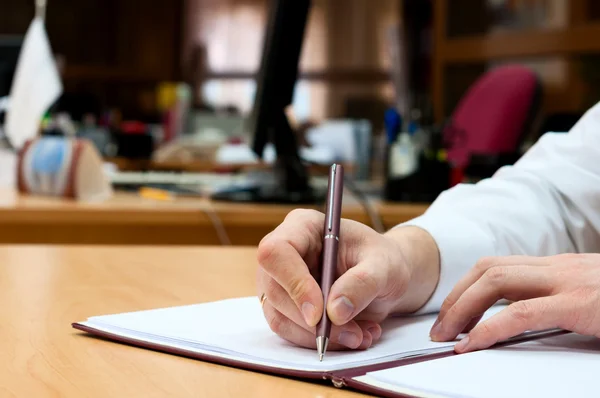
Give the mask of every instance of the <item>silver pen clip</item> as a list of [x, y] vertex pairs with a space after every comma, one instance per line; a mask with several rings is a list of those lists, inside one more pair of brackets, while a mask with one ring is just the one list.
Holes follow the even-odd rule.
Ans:
[[328, 231], [331, 232], [333, 227], [333, 215], [334, 203], [333, 205], [334, 197], [335, 180], [336, 172], [336, 165], [335, 163], [332, 167], [331, 171], [330, 180], [331, 180], [329, 190], [329, 205], [327, 217], [328, 217]]

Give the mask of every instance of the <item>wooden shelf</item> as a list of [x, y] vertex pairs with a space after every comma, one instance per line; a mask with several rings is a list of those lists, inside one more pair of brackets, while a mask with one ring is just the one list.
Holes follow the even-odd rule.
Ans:
[[534, 57], [583, 53], [600, 52], [600, 24], [593, 24], [562, 29], [543, 31], [510, 32], [493, 34], [486, 37], [480, 37], [464, 38], [447, 40], [440, 49], [444, 60], [446, 64], [452, 63], [485, 62], [490, 60], [511, 58]]
[[[333, 83], [373, 83], [386, 82], [390, 80], [391, 72], [386, 70], [378, 69], [364, 69], [340, 68], [339, 69], [317, 70], [300, 72], [300, 79], [312, 81], [323, 81]], [[221, 72], [211, 71], [204, 74], [203, 78], [207, 80], [214, 79], [225, 80], [229, 79], [234, 80], [256, 79], [256, 73], [248, 71], [231, 71]]]
[[[164, 77], [145, 74], [129, 69], [108, 67], [86, 66], [72, 65], [65, 68], [64, 77], [67, 80], [100, 81], [121, 82], [137, 82], [141, 83], [162, 81]], [[386, 82], [390, 80], [391, 72], [386, 70], [378, 69], [352, 69], [347, 69], [320, 70], [300, 72], [300, 79], [311, 81], [323, 81], [331, 83], [345, 83], [368, 84]], [[215, 79], [222, 80], [242, 80], [255, 79], [257, 75], [256, 72], [246, 71], [232, 71], [218, 72], [212, 71], [204, 74], [202, 79], [209, 80]]]
[[470, 15], [459, 20], [466, 21], [485, 17], [485, 13], [479, 8], [467, 7], [466, 2], [462, 5], [463, 9], [457, 11], [458, 4], [450, 5], [450, 0], [433, 0], [433, 56], [431, 92], [435, 122], [441, 124], [448, 118], [462, 91], [467, 89], [470, 81], [479, 73], [476, 69], [484, 70], [493, 62], [537, 63], [542, 69], [545, 61], [559, 60], [564, 67], [559, 78], [539, 72], [544, 86], [544, 93], [542, 113], [563, 112], [581, 113], [586, 110], [587, 96], [593, 95], [590, 84], [581, 74], [576, 65], [579, 58], [586, 55], [600, 54], [600, 23], [597, 13], [592, 12], [590, 7], [599, 2], [590, 0], [569, 0], [568, 5], [568, 17], [565, 26], [553, 28], [533, 28], [457, 37], [449, 32], [449, 16], [456, 18], [459, 11]]
[[139, 72], [131, 69], [108, 67], [71, 65], [66, 67], [64, 73], [65, 80], [105, 81], [118, 82], [136, 82], [143, 83], [156, 82], [164, 80], [163, 77], [145, 74]]

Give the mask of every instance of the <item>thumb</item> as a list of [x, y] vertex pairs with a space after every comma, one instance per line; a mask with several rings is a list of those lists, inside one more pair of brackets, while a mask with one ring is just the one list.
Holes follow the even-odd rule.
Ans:
[[387, 283], [387, 273], [384, 267], [378, 266], [371, 261], [364, 261], [351, 268], [336, 281], [331, 288], [327, 305], [327, 311], [332, 323], [336, 325], [343, 325], [347, 323], [368, 306], [381, 292], [383, 288]]

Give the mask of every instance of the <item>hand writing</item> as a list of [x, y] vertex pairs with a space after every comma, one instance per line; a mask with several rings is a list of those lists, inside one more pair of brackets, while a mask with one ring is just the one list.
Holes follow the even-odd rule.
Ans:
[[423, 239], [424, 231], [411, 228], [400, 229], [383, 235], [360, 223], [343, 219], [341, 224], [337, 279], [331, 289], [328, 302], [324, 303], [319, 283], [320, 254], [322, 250], [324, 214], [310, 210], [297, 210], [290, 213], [282, 224], [263, 239], [258, 248], [259, 268], [257, 278], [258, 294], [266, 297], [263, 308], [264, 314], [272, 330], [283, 338], [298, 345], [315, 348], [315, 330], [325, 305], [333, 326], [331, 332], [329, 349], [366, 349], [381, 337], [382, 331], [380, 324], [392, 311], [407, 312], [414, 311], [425, 302], [433, 290], [437, 281], [437, 264], [426, 256], [418, 255], [435, 271], [425, 275], [426, 267], [418, 267], [406, 259], [411, 251], [402, 245], [418, 248], [418, 242], [424, 241], [433, 246], [429, 251], [432, 259], [437, 259], [437, 248], [430, 237]]

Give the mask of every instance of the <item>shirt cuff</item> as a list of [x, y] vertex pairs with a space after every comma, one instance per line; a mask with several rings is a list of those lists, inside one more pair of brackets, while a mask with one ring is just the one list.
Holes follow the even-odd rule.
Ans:
[[454, 216], [448, 216], [445, 211], [443, 215], [428, 213], [398, 226], [415, 226], [427, 231], [434, 239], [438, 247], [440, 255], [440, 276], [438, 284], [433, 294], [428, 301], [416, 314], [438, 313], [445, 299], [455, 286], [480, 258], [495, 255], [495, 246], [494, 239], [476, 223], [464, 217]]

